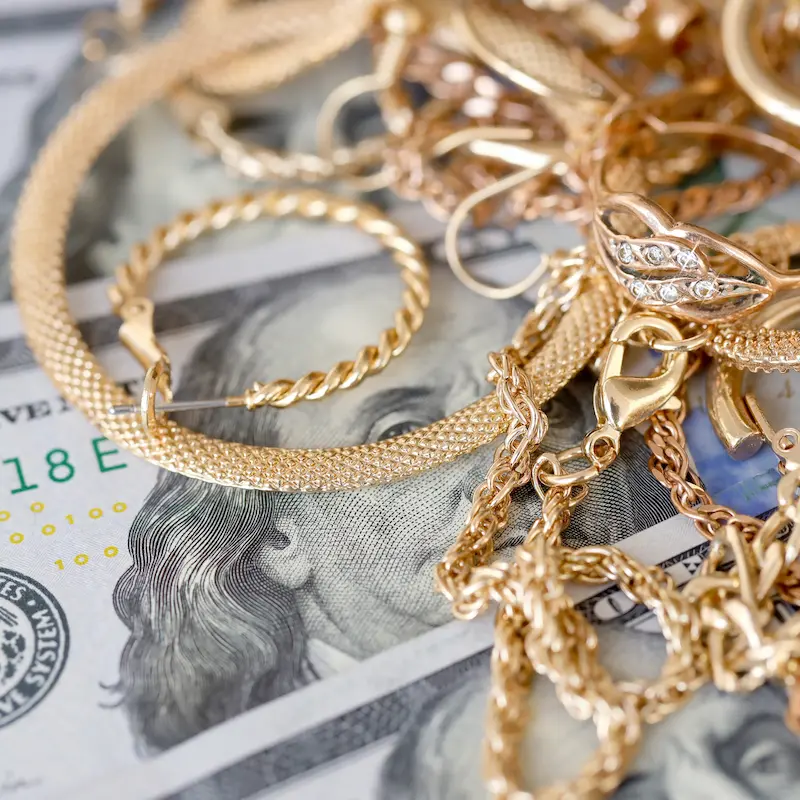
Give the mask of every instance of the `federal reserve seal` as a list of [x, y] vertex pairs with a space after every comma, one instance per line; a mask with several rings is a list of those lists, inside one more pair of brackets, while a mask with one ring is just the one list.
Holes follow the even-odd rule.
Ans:
[[54, 597], [41, 585], [19, 573], [0, 566], [0, 728], [13, 722], [27, 713], [47, 695], [59, 678], [67, 657], [69, 641], [68, 626], [63, 612]]

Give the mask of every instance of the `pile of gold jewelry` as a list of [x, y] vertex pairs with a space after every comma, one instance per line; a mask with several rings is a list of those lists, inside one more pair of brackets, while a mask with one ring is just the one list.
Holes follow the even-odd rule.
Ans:
[[[516, 749], [526, 727], [528, 691], [535, 672], [551, 680], [568, 712], [597, 726], [599, 750], [573, 781], [538, 792], [537, 797], [596, 797], [618, 787], [642, 737], [642, 727], [673, 712], [709, 681], [725, 692], [754, 690], [767, 681], [783, 681], [789, 692], [788, 726], [800, 726], [800, 616], [779, 624], [772, 619], [775, 599], [800, 602], [800, 433], [793, 428], [773, 432], [751, 395], [742, 396], [743, 372], [800, 370], [800, 331], [780, 327], [799, 314], [800, 276], [791, 263], [800, 250], [800, 222], [724, 237], [694, 222], [725, 212], [749, 210], [790, 186], [800, 169], [800, 93], [790, 88], [800, 29], [797, 4], [749, 0], [638, 0], [612, 8], [594, 0], [351, 0], [190, 1], [178, 30], [154, 44], [140, 34], [153, 3], [123, 4], [111, 21], [125, 48], [110, 54], [99, 34], [87, 37], [86, 56], [113, 60], [110, 77], [87, 94], [47, 142], [30, 176], [16, 216], [12, 265], [15, 293], [31, 348], [62, 394], [109, 438], [161, 467], [222, 484], [261, 490], [345, 490], [405, 478], [504, 437], [461, 533], [438, 567], [436, 583], [462, 620], [498, 605], [485, 765], [488, 789], [494, 798], [524, 798]], [[172, 404], [169, 357], [155, 338], [147, 278], [165, 257], [198, 235], [264, 216], [294, 215], [356, 225], [391, 251], [406, 287], [392, 326], [350, 360], [300, 378], [260, 382], [234, 397]], [[447, 222], [447, 258], [456, 275], [475, 291], [502, 300], [538, 286], [535, 302], [514, 342], [489, 356], [494, 392], [441, 422], [386, 441], [331, 450], [284, 450], [215, 440], [177, 424], [167, 414], [200, 405], [285, 407], [355, 386], [401, 354], [421, 324], [430, 299], [427, 265], [417, 244], [373, 206], [315, 188], [287, 189], [286, 184], [325, 182], [349, 191], [392, 190]], [[154, 101], [166, 102], [194, 141], [243, 177], [281, 183], [187, 212], [136, 248], [119, 270], [110, 300], [123, 321], [120, 337], [146, 369], [143, 396], [135, 401], [104, 372], [69, 312], [64, 276], [65, 236], [81, 184], [101, 150], [139, 110]], [[569, 549], [560, 541], [573, 510], [619, 454], [621, 434], [643, 424], [652, 456], [649, 469], [711, 545], [701, 572], [680, 589], [660, 567], [640, 563], [612, 545]], [[766, 520], [747, 517], [714, 503], [691, 468], [682, 428], [685, 381], [699, 369], [707, 369], [712, 418], [729, 451], [745, 457], [766, 437], [781, 460], [776, 509]], [[239, 138], [234, 125], [238, 100], [263, 94], [365, 39], [371, 42], [375, 69], [338, 87], [319, 110], [317, 153], [278, 153]], [[615, 682], [599, 662], [597, 635], [566, 593], [573, 583], [612, 583], [654, 612], [667, 643], [667, 660], [657, 681]], [[497, 219], [509, 224], [543, 217], [572, 221], [585, 235], [585, 246], [541, 259], [528, 278], [512, 286], [490, 286], [466, 271], [457, 248], [459, 227]], [[595, 429], [559, 454], [537, 451], [549, 424], [541, 406], [588, 365], [597, 369]], [[530, 483], [542, 499], [542, 513], [511, 561], [492, 560], [494, 538], [507, 524], [515, 489]], [[386, 132], [363, 141], [342, 143], [336, 129], [341, 107], [363, 93], [374, 94]], [[753, 177], [685, 188], [687, 181], [724, 154], [739, 152], [764, 164]], [[656, 351], [660, 364], [648, 375], [626, 375], [621, 362], [632, 347]]]

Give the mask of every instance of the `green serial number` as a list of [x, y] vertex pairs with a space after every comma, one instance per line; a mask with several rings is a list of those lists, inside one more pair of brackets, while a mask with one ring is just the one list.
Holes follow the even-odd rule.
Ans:
[[[38, 489], [40, 484], [32, 480], [43, 480], [42, 473], [53, 483], [66, 483], [76, 476], [76, 468], [67, 449], [53, 448], [44, 455], [44, 467], [39, 469], [39, 474], [34, 479], [19, 457], [5, 459], [0, 462], [11, 474], [12, 484], [9, 494], [14, 495]], [[102, 436], [91, 440], [91, 444], [97, 468], [100, 473], [106, 473], [128, 467], [126, 463], [121, 463], [118, 458], [119, 450], [109, 445], [108, 440]]]

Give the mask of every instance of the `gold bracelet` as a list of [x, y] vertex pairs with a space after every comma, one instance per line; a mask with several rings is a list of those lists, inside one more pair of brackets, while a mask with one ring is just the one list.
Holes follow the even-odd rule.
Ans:
[[[392, 359], [403, 352], [421, 325], [430, 300], [429, 273], [421, 248], [376, 207], [311, 189], [298, 191], [274, 189], [257, 194], [245, 193], [229, 200], [213, 202], [196, 211], [185, 212], [171, 223], [156, 230], [148, 240], [134, 247], [129, 261], [117, 269], [117, 282], [109, 291], [114, 310], [123, 320], [119, 335], [122, 342], [146, 370], [143, 393], [139, 406], [111, 408], [113, 414], [139, 413], [141, 426], [149, 433], [173, 411], [220, 407], [228, 408], [243, 407], [252, 410], [266, 406], [284, 408], [304, 400], [320, 400], [338, 390], [356, 387], [367, 377], [383, 370]], [[254, 221], [265, 216], [279, 218], [290, 216], [349, 224], [372, 236], [391, 253], [405, 287], [402, 307], [395, 313], [395, 326], [381, 332], [378, 345], [364, 345], [354, 360], [340, 361], [326, 373], [313, 371], [296, 380], [280, 379], [264, 383], [258, 382], [242, 394], [215, 399], [172, 403], [171, 362], [156, 338], [153, 325], [154, 304], [146, 295], [147, 279], [164, 259], [187, 243], [206, 233], [222, 230], [235, 222]], [[160, 395], [166, 405], [156, 406], [156, 394]]]
[[[95, 87], [61, 124], [41, 152], [22, 195], [14, 229], [11, 265], [14, 290], [26, 336], [34, 355], [66, 399], [75, 405], [105, 436], [163, 468], [208, 481], [248, 488], [283, 490], [318, 490], [347, 489], [387, 482], [442, 464], [492, 441], [503, 430], [504, 418], [494, 397], [485, 398], [442, 421], [394, 439], [359, 446], [321, 450], [290, 450], [248, 446], [210, 438], [169, 422], [149, 437], [137, 419], [110, 416], [110, 406], [131, 403], [133, 399], [109, 377], [90, 350], [70, 313], [64, 279], [64, 250], [67, 226], [80, 187], [97, 155], [141, 107], [163, 95], [173, 86], [191, 79], [193, 71], [243, 49], [281, 37], [282, 26], [266, 5], [234, 11], [213, 31], [184, 31], [139, 52], [126, 71]], [[619, 313], [619, 301], [610, 281], [598, 272], [573, 301], [549, 338], [525, 367], [534, 376], [537, 402], [551, 397], [587, 364], [604, 342]]]

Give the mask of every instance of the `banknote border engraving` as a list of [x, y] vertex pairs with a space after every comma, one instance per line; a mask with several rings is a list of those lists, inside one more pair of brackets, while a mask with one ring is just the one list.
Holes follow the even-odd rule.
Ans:
[[[451, 688], [483, 665], [488, 669], [491, 650], [485, 649], [361, 705], [286, 740], [229, 765], [177, 792], [164, 796], [161, 800], [198, 800], [210, 797], [224, 797], [228, 800], [242, 800], [301, 776], [308, 777], [315, 770], [329, 765], [338, 759], [400, 733], [424, 704], [445, 690]], [[358, 733], [358, 742], [346, 734]]]
[[[39, 655], [39, 644], [50, 640], [37, 637], [33, 644], [35, 651], [34, 661], [25, 674], [0, 696], [0, 703], [13, 692], [24, 697], [25, 701], [7, 715], [0, 715], [0, 730], [28, 714], [50, 693], [60, 678], [68, 657], [70, 640], [68, 623], [63, 609], [51, 592], [36, 581], [19, 572], [0, 565], [0, 597], [13, 604], [27, 617], [35, 636], [38, 630], [55, 629], [55, 648], [49, 645], [41, 651], [40, 671], [35, 669]], [[56, 649], [55, 660], [46, 654]], [[3, 595], [3, 585], [12, 588]], [[49, 667], [49, 673], [42, 673], [41, 667]], [[42, 612], [50, 612], [49, 620]], [[28, 676], [33, 677], [32, 681], [25, 683]]]

